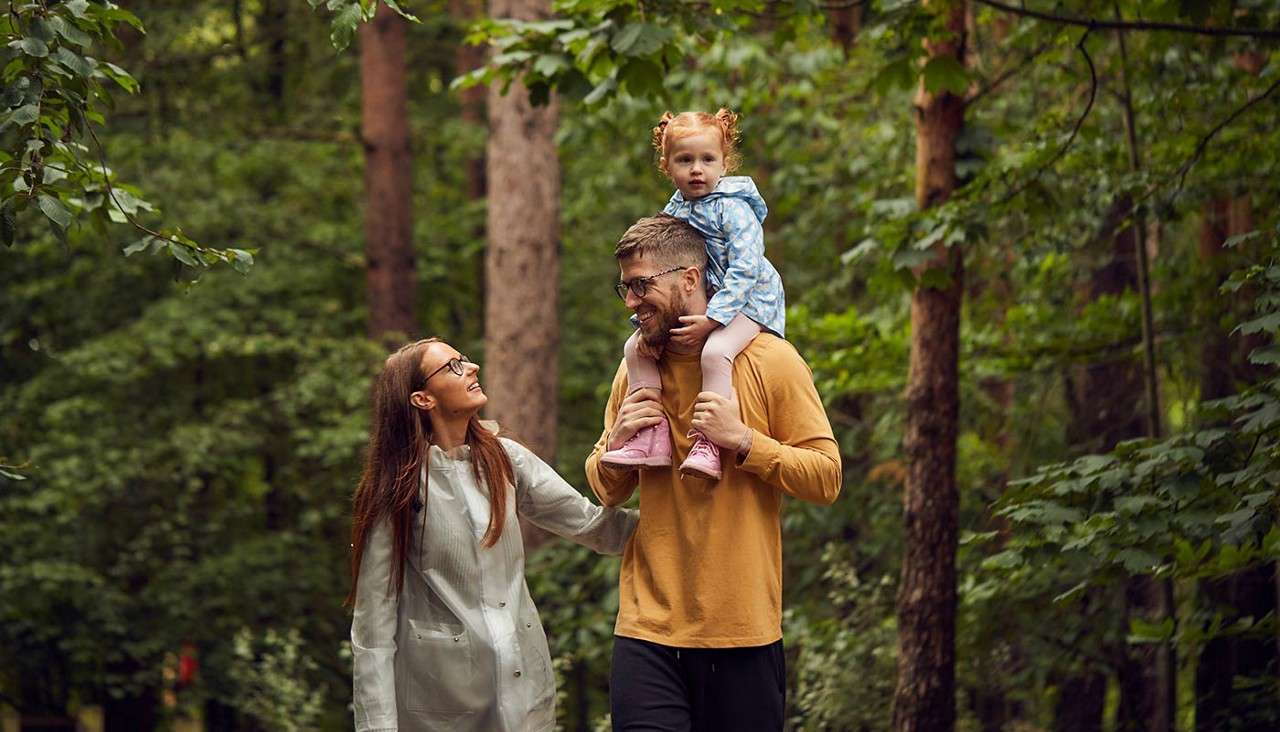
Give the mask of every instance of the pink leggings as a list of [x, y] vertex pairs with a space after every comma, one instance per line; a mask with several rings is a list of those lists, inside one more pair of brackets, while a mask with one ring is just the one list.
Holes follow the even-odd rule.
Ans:
[[[737, 355], [762, 331], [761, 326], [746, 316], [739, 314], [726, 326], [717, 328], [708, 336], [701, 353], [702, 389], [720, 394], [728, 398], [732, 398], [732, 364]], [[629, 391], [645, 388], [662, 389], [656, 361], [639, 355], [636, 347], [640, 334], [638, 330], [627, 341], [624, 351], [628, 371]]]

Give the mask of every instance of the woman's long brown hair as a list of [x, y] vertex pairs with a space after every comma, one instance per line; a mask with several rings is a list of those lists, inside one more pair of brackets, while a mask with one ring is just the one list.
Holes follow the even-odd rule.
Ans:
[[[351, 572], [352, 586], [345, 603], [354, 604], [361, 565], [369, 537], [379, 521], [390, 520], [393, 551], [388, 594], [399, 592], [402, 586], [404, 569], [411, 547], [413, 522], [417, 513], [428, 508], [417, 500], [420, 468], [428, 458], [432, 429], [427, 412], [413, 406], [409, 401], [411, 393], [424, 388], [425, 376], [421, 364], [426, 346], [441, 340], [430, 338], [405, 345], [388, 357], [372, 388], [372, 425], [363, 472], [353, 500]], [[515, 481], [510, 459], [498, 439], [473, 416], [468, 426], [465, 441], [470, 448], [472, 466], [479, 484], [488, 485], [491, 519], [481, 545], [491, 548], [500, 537], [505, 523], [508, 491]]]

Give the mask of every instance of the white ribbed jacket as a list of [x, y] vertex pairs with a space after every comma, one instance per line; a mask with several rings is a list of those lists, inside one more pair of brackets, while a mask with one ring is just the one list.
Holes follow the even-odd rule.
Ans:
[[554, 728], [555, 692], [547, 640], [525, 581], [523, 544], [517, 515], [538, 526], [603, 553], [621, 554], [640, 517], [634, 510], [602, 508], [590, 502], [524, 446], [502, 438], [515, 472], [515, 490], [509, 493], [506, 524], [498, 543], [487, 549], [480, 544], [489, 520], [487, 489], [477, 484], [466, 445], [446, 451], [431, 446], [420, 480], [420, 495], [426, 509], [415, 525], [411, 555], [407, 560], [400, 594], [388, 593], [392, 547], [390, 524], [384, 521], [372, 530], [362, 561], [351, 631], [355, 727], [358, 732], [426, 732], [445, 729], [450, 732], [533, 731]]

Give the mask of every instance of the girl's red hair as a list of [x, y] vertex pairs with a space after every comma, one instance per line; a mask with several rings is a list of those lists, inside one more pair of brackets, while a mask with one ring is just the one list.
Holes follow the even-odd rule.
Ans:
[[659, 156], [658, 167], [665, 174], [669, 174], [667, 159], [668, 150], [671, 141], [711, 128], [720, 131], [726, 175], [731, 173], [741, 165], [741, 156], [737, 148], [740, 137], [738, 125], [738, 115], [728, 109], [720, 108], [715, 114], [699, 111], [688, 111], [673, 115], [670, 111], [664, 113], [652, 131], [652, 144]]

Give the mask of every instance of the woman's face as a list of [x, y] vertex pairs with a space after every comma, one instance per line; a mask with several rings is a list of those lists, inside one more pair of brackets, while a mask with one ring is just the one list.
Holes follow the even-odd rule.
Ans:
[[[479, 366], [470, 362], [450, 345], [442, 342], [432, 342], [424, 349], [421, 363], [422, 373], [429, 376], [420, 389], [411, 395], [411, 401], [415, 406], [432, 412], [441, 418], [460, 417], [468, 418], [480, 410], [487, 402], [487, 396], [483, 391], [477, 378]], [[462, 373], [455, 373], [455, 367]]]

